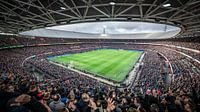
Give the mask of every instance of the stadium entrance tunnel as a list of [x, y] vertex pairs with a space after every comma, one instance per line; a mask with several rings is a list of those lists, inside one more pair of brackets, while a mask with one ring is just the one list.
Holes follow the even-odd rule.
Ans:
[[175, 36], [181, 32], [181, 28], [180, 27], [164, 24], [157, 23], [143, 22], [132, 22], [112, 21], [107, 21], [103, 22], [92, 22], [80, 23], [64, 25], [48, 27], [44, 28], [36, 29], [28, 31], [21, 32], [18, 34], [23, 35], [39, 37], [44, 37], [63, 38], [82, 38], [91, 39], [95, 38], [110, 39], [162, 39], [171, 38]]

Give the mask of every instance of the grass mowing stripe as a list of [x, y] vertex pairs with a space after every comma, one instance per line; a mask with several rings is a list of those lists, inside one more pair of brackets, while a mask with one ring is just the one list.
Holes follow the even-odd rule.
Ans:
[[65, 63], [69, 63], [70, 61], [74, 61], [84, 64], [86, 64], [94, 58], [94, 59], [98, 58], [95, 56], [99, 56], [101, 55], [96, 55], [92, 50], [90, 54], [90, 52], [86, 52], [84, 55], [88, 54], [88, 55], [87, 59], [86, 57], [82, 57], [83, 53], [78, 54], [74, 54], [67, 56], [56, 57], [55, 59], [57, 59], [54, 61], [60, 61], [58, 62], [62, 61], [60, 62], [64, 61]]
[[100, 74], [105, 74], [105, 77], [110, 78], [111, 78], [111, 75], [114, 80], [118, 79], [117, 78], [116, 76], [117, 74], [115, 70], [113, 75], [112, 73], [112, 76], [110, 73], [112, 72], [113, 73], [113, 68], [114, 70], [116, 66], [120, 64], [124, 64], [121, 62], [119, 62], [131, 54], [129, 53], [124, 53], [124, 55], [122, 55], [114, 59], [112, 60], [114, 61], [107, 63], [109, 64], [105, 66], [101, 69], [99, 69]]
[[78, 58], [80, 57], [83, 58], [81, 57], [89, 58], [90, 57], [91, 59], [91, 56], [95, 55], [93, 54], [97, 52], [93, 51], [89, 51], [91, 52], [87, 52], [75, 54], [71, 54], [66, 56], [66, 55], [55, 57], [56, 58], [65, 58], [69, 56], [72, 57], [76, 58], [74, 57]]
[[[87, 57], [84, 58], [87, 58], [83, 60], [87, 61], [90, 60], [90, 61], [94, 59], [95, 59], [101, 55], [109, 54], [109, 52], [104, 52], [104, 54], [100, 54], [96, 52], [92, 51], [90, 51], [94, 53], [91, 54], [91, 52], [90, 55], [92, 55]], [[84, 59], [82, 57], [80, 55], [80, 58]], [[92, 56], [93, 56], [94, 57], [90, 57]], [[88, 54], [89, 53], [85, 53]], [[97, 49], [97, 51], [98, 51], [98, 50]], [[97, 54], [98, 54], [98, 55], [97, 56]]]
[[[96, 60], [100, 61], [101, 58], [105, 57], [106, 54], [108, 54], [110, 53], [105, 53], [105, 54], [101, 54], [97, 55], [92, 59], [89, 58], [85, 60], [86, 59], [82, 60], [84, 59], [80, 60], [80, 63], [84, 62], [83, 61], [87, 63], [83, 63], [83, 64], [82, 68], [79, 69], [85, 68], [84, 69], [90, 68], [87, 66], [92, 66], [93, 63], [94, 64], [98, 61]], [[93, 66], [94, 66], [95, 65], [93, 65]], [[80, 66], [79, 65], [79, 67], [80, 67]]]
[[[119, 54], [117, 54], [114, 56], [112, 57], [111, 55], [110, 59], [113, 59], [105, 62], [106, 63], [99, 64], [98, 69], [96, 66], [96, 70], [99, 71], [97, 72], [102, 71], [102, 68], [106, 68], [107, 67], [111, 64], [115, 62], [117, 59], [118, 61], [118, 57], [119, 58], [124, 55], [125, 55], [125, 53], [119, 56]], [[94, 69], [95, 69], [95, 68], [94, 67]]]
[[[106, 73], [109, 74], [114, 74], [116, 78], [117, 79], [121, 78], [119, 79], [122, 80], [124, 79], [120, 76], [123, 76], [120, 74], [126, 74], [129, 72], [126, 70], [126, 73], [124, 73], [124, 69], [127, 69], [128, 69], [128, 65], [127, 67], [122, 67], [124, 66], [128, 63], [126, 62], [130, 60], [130, 58], [126, 58], [122, 61], [124, 62], [117, 62], [119, 63], [115, 66], [110, 68], [113, 68], [111, 70]], [[123, 57], [122, 56], [122, 58], [123, 58]], [[120, 69], [121, 69], [121, 70], [120, 71]]]
[[116, 57], [120, 54], [112, 53], [113, 54], [110, 53], [105, 55], [104, 53], [102, 60], [101, 58], [97, 60], [89, 62], [88, 64], [89, 65], [85, 67], [89, 68], [93, 68], [94, 69], [105, 64], [111, 60], [112, 59], [113, 61], [113, 57]]
[[[107, 72], [109, 73], [106, 74], [115, 74], [116, 79], [121, 80], [125, 79], [124, 78], [123, 74], [127, 75], [132, 68], [133, 68], [135, 64], [138, 59], [137, 55], [136, 57], [135, 55], [137, 54], [133, 54], [129, 57], [131, 58], [127, 58], [123, 60], [125, 62], [123, 63], [119, 63], [117, 66], [113, 67], [113, 69]], [[133, 62], [128, 64], [127, 63], [127, 62]], [[127, 67], [124, 67], [125, 66]]]

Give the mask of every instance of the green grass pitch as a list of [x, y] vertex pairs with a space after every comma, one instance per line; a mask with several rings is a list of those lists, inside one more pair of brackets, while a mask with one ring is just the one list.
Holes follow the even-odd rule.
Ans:
[[126, 50], [108, 49], [98, 49], [100, 50], [96, 50], [80, 53], [67, 55], [63, 55], [54, 57], [48, 58], [49, 60], [54, 62], [66, 65], [69, 64], [75, 68], [79, 70], [84, 70], [90, 73], [109, 79], [119, 82], [123, 81], [126, 76], [133, 68], [135, 64], [142, 54], [144, 52], [140, 51]]

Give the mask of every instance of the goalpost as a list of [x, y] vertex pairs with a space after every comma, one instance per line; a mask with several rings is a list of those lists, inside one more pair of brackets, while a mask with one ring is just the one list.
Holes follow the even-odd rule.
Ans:
[[74, 66], [74, 61], [70, 61], [68, 65], [68, 68], [73, 68]]

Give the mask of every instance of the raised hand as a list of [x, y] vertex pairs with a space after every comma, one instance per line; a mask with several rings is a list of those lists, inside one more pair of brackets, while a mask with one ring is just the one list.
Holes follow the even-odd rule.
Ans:
[[108, 98], [107, 103], [107, 110], [106, 108], [107, 112], [111, 112], [112, 111], [116, 108], [114, 104], [115, 103], [112, 98]]
[[91, 99], [90, 98], [89, 107], [90, 107], [95, 110], [97, 109], [97, 106], [95, 102]]

